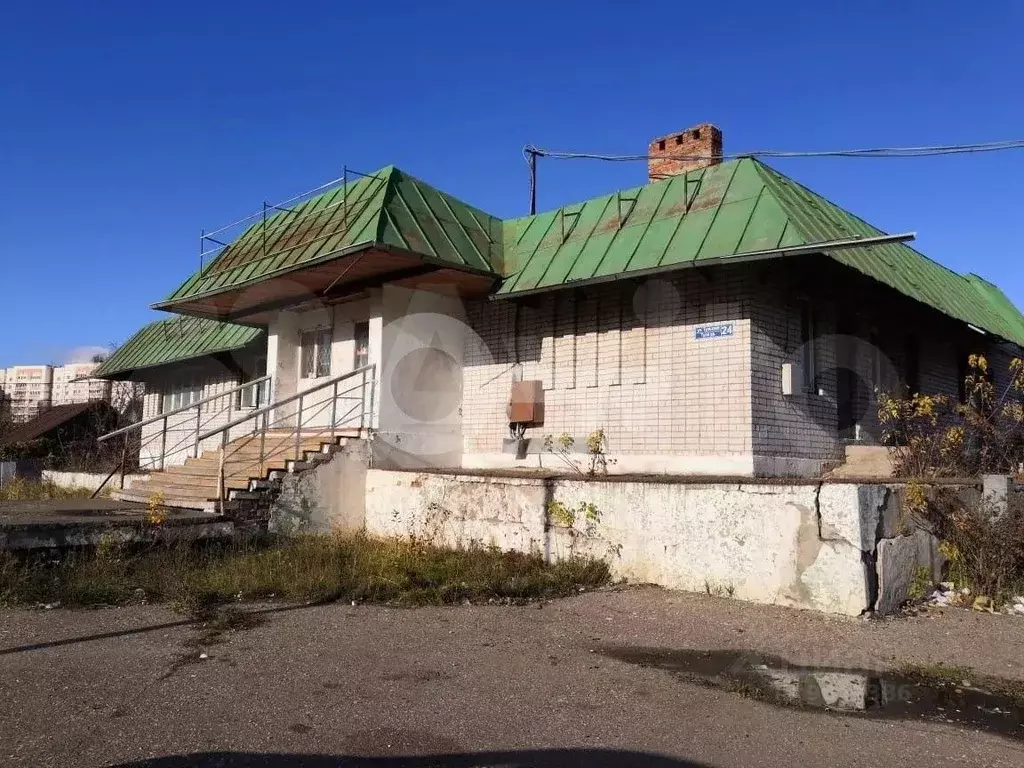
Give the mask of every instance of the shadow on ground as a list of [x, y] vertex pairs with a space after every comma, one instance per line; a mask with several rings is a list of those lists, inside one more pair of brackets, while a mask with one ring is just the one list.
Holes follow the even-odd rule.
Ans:
[[252, 766], [264, 766], [270, 768], [327, 768], [331, 766], [344, 766], [348, 768], [482, 768], [486, 766], [506, 768], [580, 768], [598, 766], [608, 768], [702, 768], [699, 764], [654, 754], [627, 751], [592, 749], [554, 749], [544, 750], [439, 754], [413, 756], [367, 757], [336, 755], [247, 753], [239, 752], [214, 752], [171, 756], [121, 764], [114, 768], [238, 768]]

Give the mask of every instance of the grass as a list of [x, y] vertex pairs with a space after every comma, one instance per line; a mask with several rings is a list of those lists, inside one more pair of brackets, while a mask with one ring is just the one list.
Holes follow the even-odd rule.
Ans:
[[492, 601], [518, 603], [569, 595], [582, 589], [600, 586], [610, 580], [607, 565], [599, 560], [576, 558], [549, 564], [539, 555], [500, 551], [488, 548], [442, 549], [410, 541], [334, 535], [306, 535], [287, 538], [270, 538], [246, 542], [162, 545], [141, 549], [127, 549], [112, 542], [91, 550], [68, 553], [58, 557], [0, 552], [0, 606], [29, 606], [45, 603], [70, 607], [125, 604], [140, 601], [173, 603], [192, 613], [217, 605], [242, 600], [281, 599], [307, 601], [347, 600], [405, 605], [432, 605]]
[[61, 486], [48, 482], [41, 482], [27, 481], [21, 478], [15, 478], [0, 489], [0, 501], [11, 501], [88, 498], [92, 495], [92, 490], [86, 488]]

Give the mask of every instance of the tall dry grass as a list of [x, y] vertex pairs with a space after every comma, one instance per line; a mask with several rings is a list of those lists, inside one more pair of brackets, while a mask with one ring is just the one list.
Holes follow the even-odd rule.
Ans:
[[134, 550], [108, 541], [89, 551], [34, 556], [0, 553], [0, 606], [58, 603], [65, 606], [117, 605], [141, 600], [176, 603], [191, 609], [233, 601], [275, 598], [309, 601], [351, 600], [409, 605], [435, 605], [495, 601], [515, 603], [563, 596], [608, 582], [608, 566], [600, 560], [577, 558], [548, 564], [539, 554], [505, 552], [483, 547], [445, 549], [402, 540], [376, 539], [364, 536], [304, 535], [287, 538], [254, 540], [241, 543], [174, 544]]

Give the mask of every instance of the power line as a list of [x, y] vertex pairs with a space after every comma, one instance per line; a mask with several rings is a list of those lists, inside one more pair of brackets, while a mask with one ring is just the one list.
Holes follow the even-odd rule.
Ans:
[[525, 157], [538, 156], [560, 159], [586, 159], [616, 162], [625, 162], [655, 159], [684, 160], [725, 160], [749, 157], [792, 158], [815, 157], [892, 158], [924, 157], [931, 156], [1002, 151], [1016, 149], [1024, 149], [1024, 139], [965, 144], [908, 147], [889, 147], [831, 150], [796, 151], [766, 149], [735, 153], [689, 155], [671, 154], [607, 154], [583, 152], [569, 152], [544, 149], [529, 145], [525, 146], [523, 152]]

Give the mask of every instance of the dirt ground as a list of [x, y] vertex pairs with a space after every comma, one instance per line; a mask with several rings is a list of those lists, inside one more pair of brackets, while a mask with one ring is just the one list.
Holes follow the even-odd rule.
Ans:
[[713, 766], [1024, 765], [1024, 741], [931, 721], [878, 719], [772, 705], [743, 695], [684, 682], [665, 671], [616, 661], [599, 652], [602, 647], [759, 651], [807, 666], [887, 669], [907, 663], [964, 665], [983, 675], [1024, 681], [1024, 619], [951, 610], [912, 618], [865, 621], [650, 588], [609, 589], [539, 606], [394, 609], [370, 606], [242, 606], [258, 615], [254, 627], [217, 631], [159, 607], [0, 612], [0, 763], [10, 766], [333, 765], [510, 765]]

